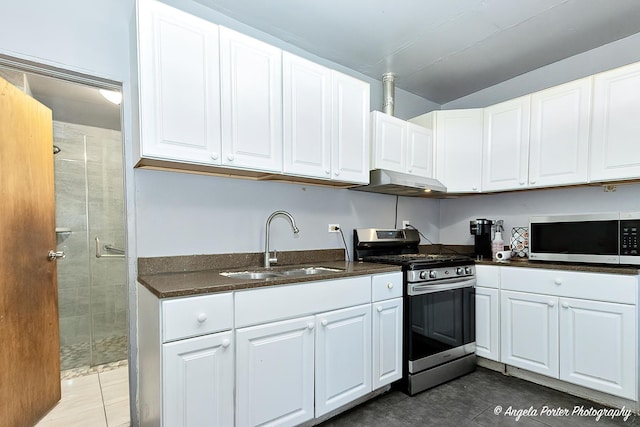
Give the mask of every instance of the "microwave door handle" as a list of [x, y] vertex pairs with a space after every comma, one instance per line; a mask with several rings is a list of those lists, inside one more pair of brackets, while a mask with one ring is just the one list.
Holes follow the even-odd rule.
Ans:
[[467, 287], [474, 287], [476, 284], [476, 278], [460, 281], [456, 280], [456, 281], [443, 284], [418, 284], [410, 286], [407, 293], [411, 296], [427, 294], [432, 293], [444, 291], [459, 289]]

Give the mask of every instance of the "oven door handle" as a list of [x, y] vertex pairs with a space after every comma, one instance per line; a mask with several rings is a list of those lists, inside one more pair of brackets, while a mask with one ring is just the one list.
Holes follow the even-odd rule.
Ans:
[[410, 285], [408, 291], [408, 295], [412, 296], [415, 295], [420, 295], [438, 292], [451, 290], [469, 287], [474, 287], [476, 284], [476, 278], [471, 278], [473, 279], [461, 280], [455, 279], [451, 280], [446, 283], [442, 284], [416, 284]]

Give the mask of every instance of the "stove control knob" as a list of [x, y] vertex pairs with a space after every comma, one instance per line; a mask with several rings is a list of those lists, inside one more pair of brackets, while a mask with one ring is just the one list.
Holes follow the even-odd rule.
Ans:
[[464, 273], [464, 269], [460, 267], [459, 266], [456, 270], [456, 274], [459, 275], [465, 274]]
[[433, 279], [437, 278], [437, 272], [433, 270], [432, 270], [430, 271], [429, 272], [429, 278]]
[[471, 268], [472, 267], [465, 267], [464, 270], [465, 270], [465, 274], [470, 275], [472, 273]]
[[427, 272], [425, 271], [421, 271], [419, 275], [420, 279], [426, 279], [427, 277]]

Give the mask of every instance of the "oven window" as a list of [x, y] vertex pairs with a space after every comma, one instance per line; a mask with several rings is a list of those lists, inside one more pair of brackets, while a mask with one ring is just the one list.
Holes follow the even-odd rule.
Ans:
[[546, 223], [532, 223], [530, 231], [531, 251], [537, 253], [604, 255], [618, 255], [618, 220], [609, 221], [589, 221]]
[[474, 342], [475, 342], [475, 288], [471, 287], [444, 291], [409, 297], [409, 317], [410, 327], [408, 348], [409, 352], [409, 360], [413, 361]]

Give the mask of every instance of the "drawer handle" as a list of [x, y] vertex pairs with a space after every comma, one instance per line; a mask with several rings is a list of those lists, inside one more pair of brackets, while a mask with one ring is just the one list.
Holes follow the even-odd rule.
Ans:
[[567, 308], [569, 308], [569, 303], [565, 302], [563, 302], [562, 305], [562, 307], [566, 309]]
[[562, 280], [560, 278], [556, 278], [554, 281], [554, 282], [556, 285], [560, 285], [562, 284]]
[[547, 303], [549, 307], [553, 307], [555, 306], [555, 302], [553, 301], [548, 301], [548, 303]]
[[207, 314], [205, 313], [200, 313], [197, 317], [197, 321], [200, 323], [204, 323], [207, 319]]
[[307, 326], [307, 327], [309, 330], [313, 330], [315, 326], [313, 322], [309, 322]]
[[378, 306], [377, 309], [378, 312], [382, 312], [383, 311], [383, 307], [382, 306]]
[[392, 289], [393, 287], [393, 283], [389, 282], [388, 284], [387, 282], [387, 287], [388, 289]]
[[328, 325], [328, 321], [325, 319], [324, 318], [321, 322], [322, 326], [326, 326], [325, 327]]
[[228, 339], [224, 339], [222, 342], [222, 347], [226, 349], [227, 348], [230, 346], [230, 340]]

